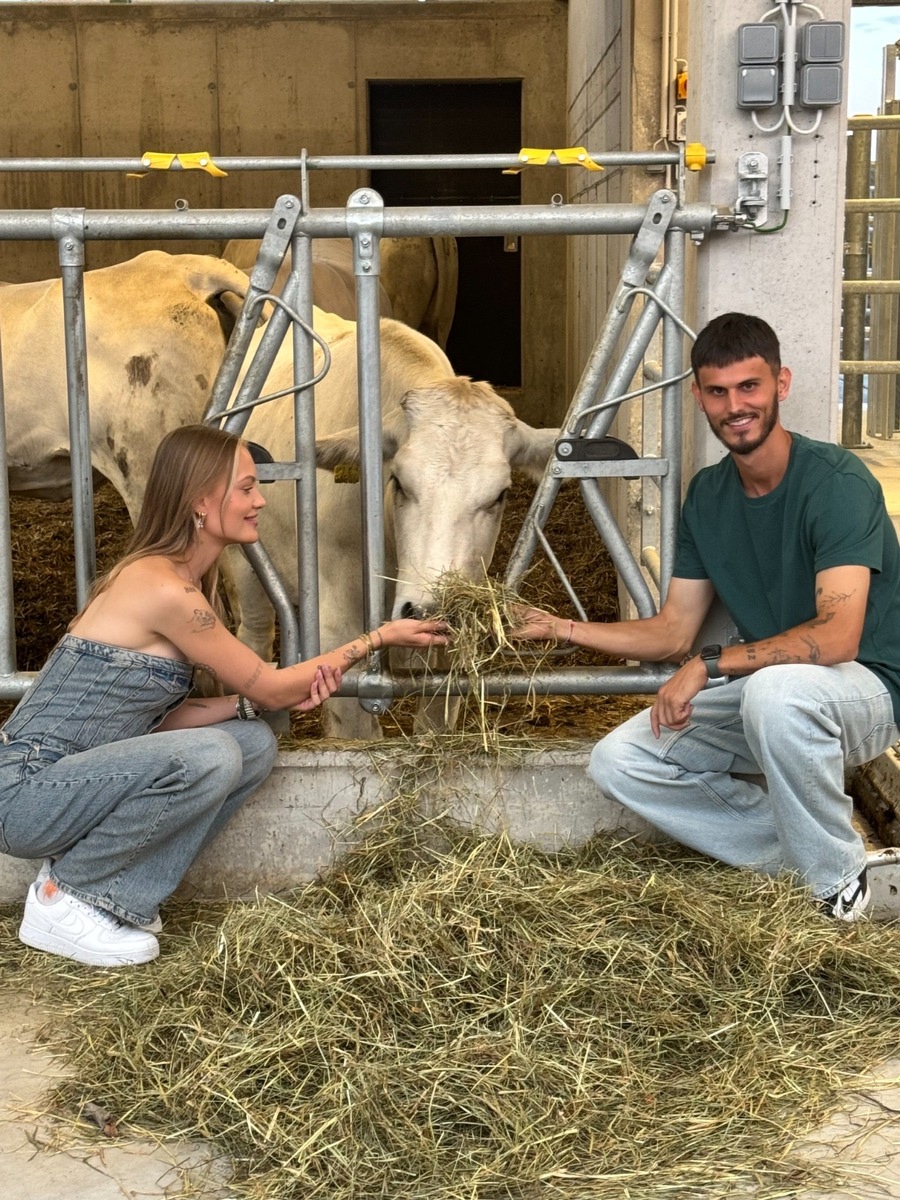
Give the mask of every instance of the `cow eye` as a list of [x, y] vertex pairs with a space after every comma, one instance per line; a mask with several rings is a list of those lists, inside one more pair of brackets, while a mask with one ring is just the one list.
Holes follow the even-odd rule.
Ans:
[[509, 488], [505, 488], [491, 505], [489, 505], [489, 508], [496, 508], [502, 505], [505, 501], [507, 497]]
[[395, 493], [398, 498], [406, 498], [406, 494], [404, 490], [396, 476], [392, 474], [390, 477], [390, 483], [394, 486]]

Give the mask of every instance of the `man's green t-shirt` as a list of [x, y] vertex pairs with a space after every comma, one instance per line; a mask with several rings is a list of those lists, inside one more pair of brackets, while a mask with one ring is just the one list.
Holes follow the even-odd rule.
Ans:
[[900, 724], [900, 546], [877, 479], [847, 450], [793, 433], [788, 469], [777, 487], [762, 498], [745, 495], [732, 456], [699, 472], [690, 483], [682, 511], [673, 575], [684, 579], [709, 579], [745, 641], [755, 641], [773, 636], [816, 617], [815, 576], [822, 569], [850, 565], [868, 566], [872, 571], [866, 616], [857, 661], [871, 669], [886, 685], [892, 697], [895, 717]]

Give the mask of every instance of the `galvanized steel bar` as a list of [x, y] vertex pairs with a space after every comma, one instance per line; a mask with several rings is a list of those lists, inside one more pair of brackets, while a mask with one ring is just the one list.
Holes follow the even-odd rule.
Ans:
[[[494, 672], [478, 676], [478, 692], [489, 696], [504, 695], [516, 696], [541, 695], [616, 695], [654, 692], [676, 669], [668, 664], [651, 664], [644, 666], [610, 666], [596, 670], [580, 667], [515, 676]], [[339, 694], [371, 698], [397, 698], [410, 695], [467, 695], [470, 689], [467, 679], [458, 677], [451, 681], [447, 675], [432, 673], [396, 677], [368, 673], [360, 676], [348, 675], [343, 681]]]
[[[315, 454], [315, 388], [308, 386], [298, 391], [294, 399], [295, 460], [302, 465], [300, 477], [295, 481], [295, 497], [297, 513], [297, 579], [300, 625], [300, 657], [306, 660], [320, 653], [317, 511], [317, 488]], [[312, 243], [308, 237], [297, 233], [292, 240], [292, 271], [287, 284], [296, 294], [297, 311], [309, 325], [313, 324], [312, 275], [313, 270]], [[315, 372], [313, 341], [299, 324], [293, 330], [294, 384], [310, 380]]]
[[[360, 493], [363, 536], [363, 583], [365, 629], [377, 628], [385, 618], [385, 565], [380, 334], [380, 242], [384, 211], [381, 196], [368, 186], [355, 191], [348, 199], [348, 222], [353, 236], [353, 261], [357, 293], [357, 353], [360, 459]], [[367, 673], [378, 672], [380, 655], [377, 651], [367, 658]], [[365, 706], [373, 713], [380, 713], [386, 706], [379, 701], [373, 701]]]
[[[314, 156], [302, 151], [300, 156], [210, 156], [214, 165], [227, 172], [300, 170], [447, 169], [465, 169], [520, 170], [528, 164], [519, 153], [465, 154], [337, 155]], [[153, 167], [142, 157], [85, 157], [76, 158], [38, 157], [24, 158], [0, 158], [0, 172], [19, 173], [55, 171], [66, 173], [76, 172], [147, 173], [152, 170], [159, 173], [164, 169]], [[681, 160], [677, 151], [612, 151], [595, 153], [587, 151], [592, 161], [604, 167], [675, 165]], [[180, 172], [187, 169], [177, 157], [164, 171]], [[551, 151], [546, 165], [552, 167], [562, 165], [555, 153]], [[715, 162], [715, 152], [707, 152], [707, 161]]]
[[84, 290], [84, 244], [81, 238], [81, 210], [55, 210], [63, 304], [73, 515], [76, 597], [76, 604], [79, 609], [86, 603], [96, 572], [96, 554], [94, 538], [93, 479], [91, 448]]
[[16, 672], [15, 614], [12, 567], [12, 550], [8, 474], [6, 469], [7, 457], [7, 447], [4, 386], [2, 363], [2, 345], [0, 345], [0, 678], [12, 677]]
[[[645, 205], [588, 206], [584, 205], [454, 206], [435, 208], [385, 208], [382, 236], [491, 236], [504, 234], [629, 234], [638, 232], [646, 214]], [[84, 210], [84, 240], [129, 240], [262, 238], [271, 214], [270, 210], [164, 210], [120, 211]], [[0, 240], [54, 240], [51, 212], [29, 210], [0, 210]], [[312, 237], [351, 237], [346, 209], [322, 209], [301, 216], [295, 230]], [[723, 217], [710, 205], [694, 204], [675, 209], [670, 226], [689, 232], [709, 232]]]
[[[670, 381], [662, 391], [661, 453], [670, 470], [660, 479], [659, 576], [658, 582], [661, 601], [665, 599], [674, 564], [675, 543], [680, 513], [682, 478], [681, 462], [683, 395], [683, 383]], [[669, 306], [679, 317], [684, 313], [685, 235], [677, 230], [671, 230], [666, 237], [666, 264]], [[684, 333], [678, 322], [668, 315], [664, 315], [662, 361], [664, 378], [675, 381], [682, 373], [684, 360]]]

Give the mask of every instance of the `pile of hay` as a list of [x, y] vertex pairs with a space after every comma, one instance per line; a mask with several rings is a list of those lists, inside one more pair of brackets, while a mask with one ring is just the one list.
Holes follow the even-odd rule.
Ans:
[[54, 1018], [47, 1037], [77, 1070], [58, 1098], [77, 1110], [98, 1102], [128, 1128], [213, 1141], [235, 1164], [230, 1194], [260, 1200], [346, 1200], [382, 1196], [397, 1200], [534, 1200], [538, 1197], [652, 1200], [656, 1197], [774, 1197], [824, 1176], [791, 1147], [868, 1065], [896, 1051], [896, 1000], [900, 986], [896, 929], [882, 926], [837, 927], [814, 913], [804, 893], [676, 851], [597, 839], [576, 853], [552, 856], [416, 817], [402, 798], [368, 823], [368, 837], [320, 880], [282, 898], [207, 910], [169, 908], [161, 960], [140, 969], [104, 974], [19, 949], [1, 964], [5, 984], [37, 977], [52, 997]]

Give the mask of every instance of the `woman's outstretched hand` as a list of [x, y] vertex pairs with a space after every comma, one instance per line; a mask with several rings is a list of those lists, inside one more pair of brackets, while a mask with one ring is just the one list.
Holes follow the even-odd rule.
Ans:
[[292, 706], [292, 710], [298, 712], [308, 712], [318, 707], [339, 689], [342, 677], [341, 669], [331, 667], [326, 664], [321, 664], [317, 669], [310, 688], [310, 694], [308, 698]]
[[402, 646], [423, 649], [435, 646], [445, 646], [451, 639], [449, 626], [444, 621], [413, 618], [402, 618], [387, 622], [374, 630], [372, 635], [374, 650], [380, 649], [378, 638], [384, 646]]

